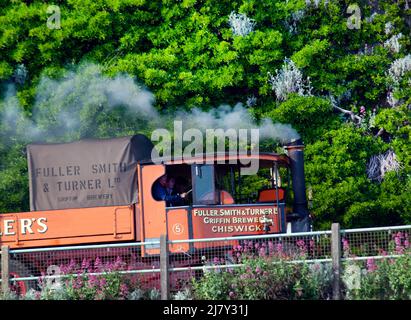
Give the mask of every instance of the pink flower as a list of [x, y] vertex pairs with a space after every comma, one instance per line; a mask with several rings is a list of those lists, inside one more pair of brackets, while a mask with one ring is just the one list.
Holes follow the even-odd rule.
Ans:
[[307, 249], [305, 243], [305, 241], [303, 240], [298, 240], [296, 243], [302, 253], [306, 253]]
[[120, 256], [119, 255], [114, 263], [113, 268], [115, 270], [122, 270], [122, 268], [123, 268], [125, 264], [122, 260]]
[[128, 297], [127, 296], [129, 292], [129, 290], [126, 284], [125, 285], [124, 283], [120, 285], [120, 296], [124, 297]]
[[84, 258], [82, 262], [82, 263], [81, 267], [82, 271], [88, 271], [89, 267], [90, 267], [90, 263], [88, 259]]
[[313, 240], [311, 238], [309, 242], [309, 246], [312, 250], [313, 249], [315, 244]]
[[257, 274], [261, 272], [261, 268], [257, 267], [256, 267], [255, 271]]
[[272, 253], [274, 250], [274, 246], [272, 242], [271, 241], [269, 242], [268, 243], [269, 252]]
[[343, 246], [343, 250], [345, 251], [349, 251], [350, 249], [349, 243], [347, 239], [343, 238], [342, 240]]
[[377, 268], [376, 264], [375, 263], [374, 259], [367, 259], [367, 268], [368, 272], [372, 272], [376, 270]]
[[401, 232], [398, 232], [398, 233], [394, 235], [394, 240], [396, 247], [395, 249], [396, 253], [402, 254], [404, 252], [404, 248], [402, 244], [402, 242], [403, 236]]
[[277, 252], [281, 253], [283, 251], [283, 247], [281, 243], [278, 243], [276, 247]]
[[106, 279], [105, 278], [101, 278], [100, 281], [100, 288], [103, 289], [107, 283]]
[[229, 293], [229, 297], [232, 298], [235, 296], [235, 293], [231, 291]]
[[79, 289], [83, 286], [83, 282], [81, 276], [77, 276], [77, 277], [78, 278], [74, 279], [74, 283], [72, 285], [74, 289]]
[[93, 287], [98, 285], [99, 282], [97, 276], [93, 275], [90, 275], [89, 278], [88, 282], [89, 286], [89, 287]]
[[103, 268], [101, 260], [98, 256], [95, 260], [94, 265], [94, 271], [97, 272], [101, 272]]
[[401, 246], [401, 242], [402, 236], [401, 232], [398, 232], [394, 237], [395, 244], [399, 246], [400, 244]]

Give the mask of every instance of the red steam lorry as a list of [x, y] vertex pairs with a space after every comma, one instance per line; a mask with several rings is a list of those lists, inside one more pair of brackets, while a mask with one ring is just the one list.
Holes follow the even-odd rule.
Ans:
[[[0, 244], [13, 250], [45, 247], [142, 242], [157, 242], [162, 234], [167, 234], [168, 240], [180, 240], [238, 236], [277, 233], [285, 233], [288, 225], [295, 232], [310, 231], [310, 220], [307, 204], [304, 175], [303, 144], [300, 138], [285, 145], [287, 156], [270, 153], [248, 154], [205, 154], [188, 158], [166, 160], [159, 164], [151, 159], [153, 144], [144, 134], [127, 137], [110, 139], [87, 139], [69, 143], [53, 144], [32, 144], [27, 146], [30, 196], [30, 212], [8, 213], [0, 214]], [[153, 195], [153, 187], [164, 174], [175, 179], [177, 192], [188, 194], [183, 203], [168, 207], [166, 201], [157, 201]], [[201, 264], [201, 257], [218, 242], [183, 242], [169, 246], [170, 260], [189, 254], [191, 264]], [[22, 255], [15, 255], [10, 262], [10, 274], [15, 277], [23, 277], [44, 272], [47, 267], [38, 257], [26, 258]], [[159, 246], [144, 246], [138, 247], [138, 256], [132, 255], [142, 266], [159, 258]], [[241, 175], [241, 169], [246, 166], [242, 160], [251, 158], [258, 163], [258, 173], [250, 176]], [[17, 283], [20, 291], [24, 293], [32, 283], [22, 281]], [[73, 250], [69, 258], [83, 259], [84, 255], [76, 257], [77, 250]], [[292, 209], [286, 201], [292, 202]]]

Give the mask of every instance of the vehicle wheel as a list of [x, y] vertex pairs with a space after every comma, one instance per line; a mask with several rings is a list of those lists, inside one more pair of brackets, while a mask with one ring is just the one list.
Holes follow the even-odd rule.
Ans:
[[[10, 274], [10, 279], [15, 278], [29, 277], [33, 275], [32, 274], [27, 266], [21, 262], [17, 260], [12, 259], [9, 266]], [[31, 289], [37, 289], [37, 281], [33, 280], [27, 281], [10, 281], [10, 290], [19, 296], [23, 296]]]

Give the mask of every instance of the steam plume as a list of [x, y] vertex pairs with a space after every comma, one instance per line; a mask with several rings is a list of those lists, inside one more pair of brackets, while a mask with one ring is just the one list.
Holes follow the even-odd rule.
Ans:
[[260, 132], [260, 139], [270, 138], [284, 143], [300, 136], [290, 125], [273, 123], [271, 119], [266, 118], [257, 123], [248, 110], [239, 103], [232, 108], [227, 105], [222, 105], [207, 112], [196, 108], [189, 112], [180, 110], [173, 116], [161, 116], [154, 107], [154, 95], [149, 91], [136, 83], [132, 77], [126, 74], [119, 74], [112, 78], [105, 76], [100, 66], [93, 64], [84, 64], [75, 71], [68, 72], [60, 79], [52, 79], [46, 76], [42, 76], [36, 89], [36, 97], [32, 110], [32, 117], [27, 116], [24, 112], [18, 101], [13, 85], [8, 85], [7, 90], [3, 104], [0, 108], [1, 125], [8, 130], [8, 136], [13, 135], [18, 139], [28, 142], [32, 140], [58, 140], [82, 138], [99, 136], [99, 126], [110, 124], [113, 134], [118, 135], [128, 135], [143, 130], [148, 130], [160, 127], [174, 119], [181, 119], [185, 129], [196, 128], [203, 130], [217, 128], [226, 129], [245, 129], [258, 128]]

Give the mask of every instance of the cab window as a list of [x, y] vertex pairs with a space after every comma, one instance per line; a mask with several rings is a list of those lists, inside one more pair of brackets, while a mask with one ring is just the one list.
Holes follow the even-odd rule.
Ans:
[[193, 193], [193, 205], [217, 204], [217, 201], [215, 185], [215, 171], [213, 165], [200, 165], [196, 164], [192, 166]]

